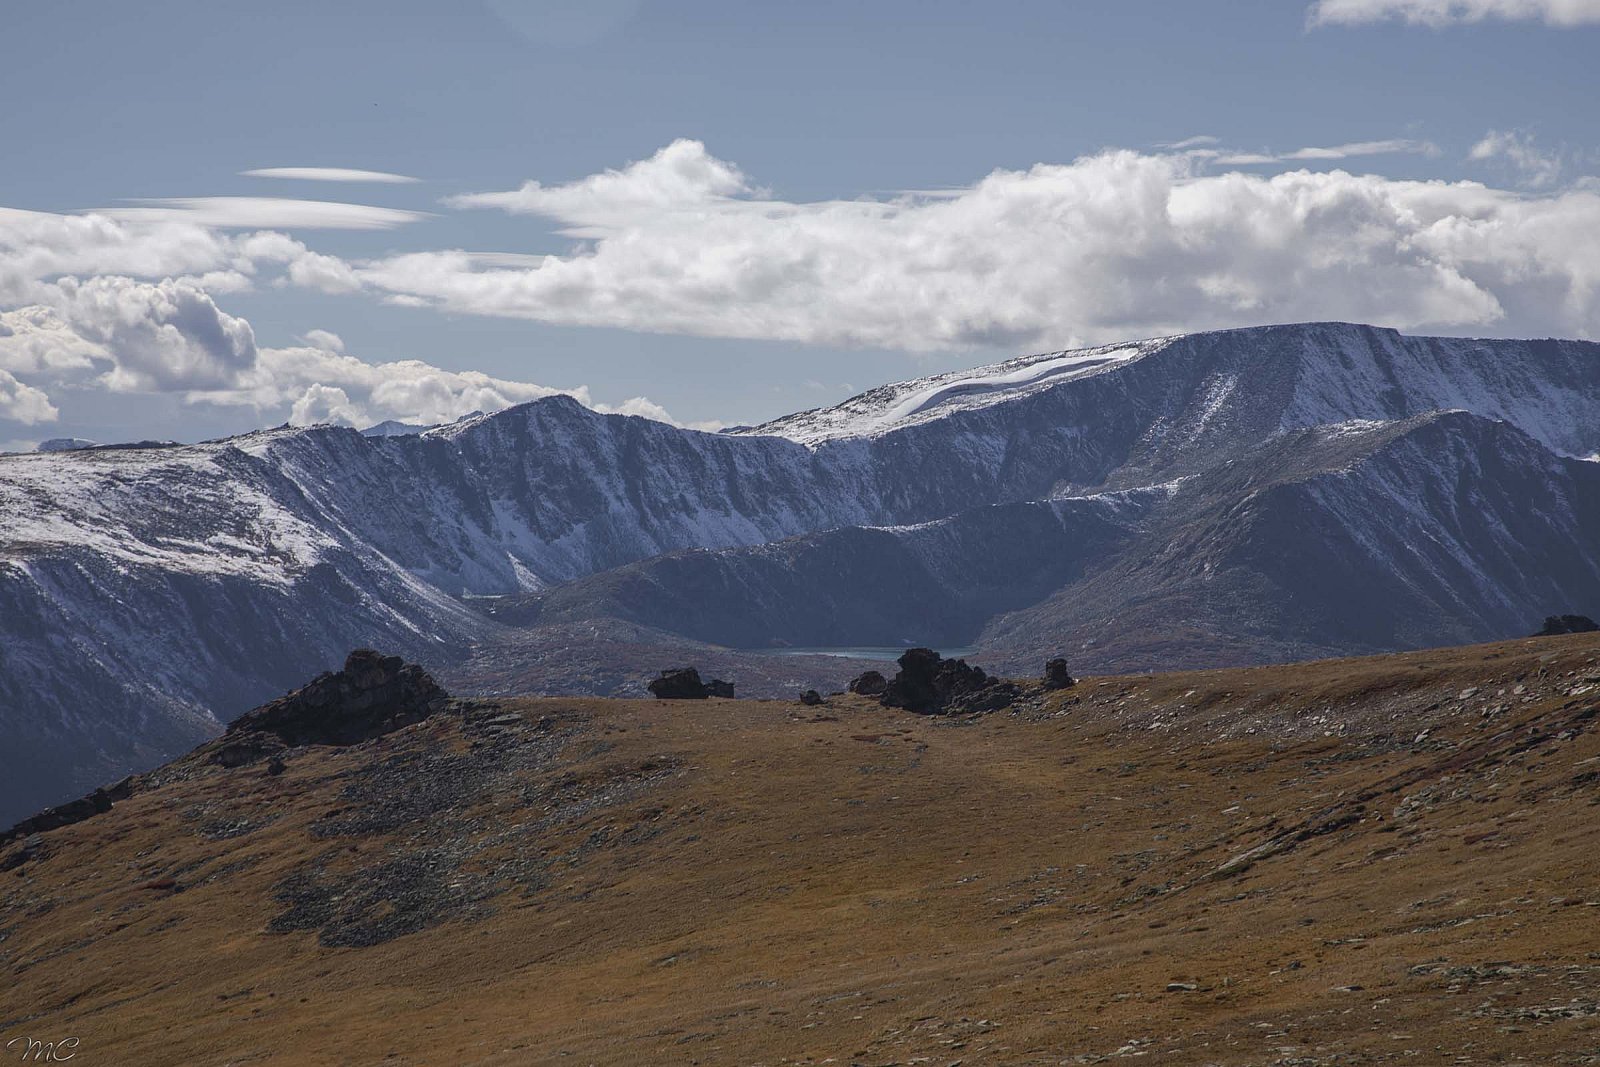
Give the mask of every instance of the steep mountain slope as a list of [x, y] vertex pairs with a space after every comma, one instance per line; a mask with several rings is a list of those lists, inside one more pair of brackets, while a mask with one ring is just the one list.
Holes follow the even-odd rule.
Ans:
[[[1357, 325], [1313, 324], [1176, 337], [1075, 353], [1053, 353], [871, 391], [844, 404], [733, 434], [704, 434], [632, 417], [599, 415], [562, 396], [414, 434], [370, 438], [341, 428], [280, 429], [189, 447], [104, 448], [0, 458], [0, 736], [0, 821], [175, 751], [352, 645], [379, 644], [428, 659], [469, 689], [479, 669], [539, 690], [552, 678], [606, 678], [613, 688], [645, 675], [651, 644], [611, 638], [614, 625], [667, 634], [663, 657], [696, 640], [739, 646], [983, 642], [992, 661], [1014, 666], [1062, 648], [1100, 667], [1267, 660], [1510, 635], [1551, 610], [1594, 610], [1594, 455], [1600, 454], [1600, 345], [1414, 338]], [[626, 644], [640, 658], [620, 670], [601, 662]], [[753, 672], [766, 679], [794, 677], [789, 666]]]
[[789, 702], [545, 699], [463, 703], [362, 744], [302, 744], [240, 766], [213, 745], [152, 774], [103, 814], [0, 846], [0, 1042], [75, 1040], [75, 1063], [444, 1064], [1080, 1064], [1136, 1062], [1273, 1067], [1398, 1063], [1592, 1064], [1600, 1009], [1593, 823], [1600, 796], [1600, 634], [1283, 667], [1085, 680], [1001, 714], [951, 720], [920, 717], [845, 696], [816, 709]]
[[999, 612], [1030, 604], [1077, 579], [1130, 536], [1154, 492], [1113, 494], [1102, 498], [992, 505], [933, 522], [893, 527], [844, 527], [747, 548], [686, 551], [660, 556], [569, 583], [495, 614], [532, 625], [610, 618], [667, 629], [696, 639], [739, 648], [842, 645], [965, 645], [977, 636], [983, 620]]
[[1150, 669], [1162, 664], [1244, 663], [1486, 640], [1529, 631], [1531, 623], [1567, 603], [1600, 604], [1600, 464], [1558, 457], [1510, 425], [1455, 411], [1389, 423], [1325, 427], [1286, 433], [1264, 444], [1256, 456], [1184, 480], [1115, 560], [1034, 606], [993, 620], [978, 641], [1013, 669], [1059, 647], [1099, 669]]
[[251, 453], [249, 441], [193, 448], [109, 449], [0, 459], [0, 525], [5, 531], [0, 577], [0, 813], [18, 817], [42, 798], [70, 795], [190, 746], [236, 714], [354, 645], [377, 643], [435, 657], [482, 629], [484, 620], [452, 598], [417, 579], [318, 513], [280, 469]]
[[1600, 453], [1600, 433], [1591, 408], [1600, 383], [1595, 343], [1570, 341], [1509, 341], [1405, 336], [1393, 330], [1341, 323], [1311, 323], [1185, 335], [1107, 348], [1024, 357], [989, 367], [881, 387], [829, 409], [800, 413], [745, 431], [746, 435], [779, 434], [818, 445], [952, 421], [970, 429], [987, 425], [984, 413], [1027, 413], [1041, 408], [1056, 418], [1041, 420], [1068, 434], [1076, 427], [1094, 427], [1097, 441], [1116, 445], [1117, 465], [1150, 472], [1200, 444], [1262, 438], [1280, 430], [1362, 419], [1387, 421], [1456, 408], [1517, 425], [1551, 449], [1577, 457]]
[[1141, 670], [1254, 662], [1490, 639], [1516, 633], [1565, 604], [1600, 602], [1600, 464], [1562, 458], [1510, 425], [1455, 411], [1390, 422], [1363, 421], [1281, 432], [1248, 449], [1236, 447], [1215, 465], [1158, 487], [971, 509], [945, 520], [906, 527], [842, 528], [756, 547], [676, 553], [617, 568], [529, 598], [515, 618], [526, 623], [621, 619], [743, 649], [780, 645], [980, 644], [986, 663], [1022, 673], [1064, 650], [1085, 668]]

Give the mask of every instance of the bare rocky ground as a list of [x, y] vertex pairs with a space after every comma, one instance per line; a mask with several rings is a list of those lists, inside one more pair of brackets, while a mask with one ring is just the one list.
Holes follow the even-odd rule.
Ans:
[[521, 698], [452, 702], [426, 719], [354, 746], [301, 745], [237, 764], [225, 738], [136, 782], [106, 813], [0, 844], [0, 1040], [78, 1038], [77, 1064], [1118, 1064], [1584, 1064], [1600, 1062], [1600, 868], [1593, 842], [1600, 786], [1600, 635], [1579, 635], [1375, 658], [1242, 670], [1088, 679], [1057, 693], [1030, 688], [1011, 710], [969, 717], [923, 718], [850, 695], [822, 703]]

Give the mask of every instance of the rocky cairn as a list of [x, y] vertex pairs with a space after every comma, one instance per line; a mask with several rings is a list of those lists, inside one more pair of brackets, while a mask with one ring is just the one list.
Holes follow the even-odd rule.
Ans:
[[1062, 658], [1055, 658], [1046, 662], [1043, 678], [1043, 684], [1046, 690], [1059, 690], [1073, 687], [1076, 683], [1075, 679], [1070, 675], [1066, 660]]
[[731, 699], [736, 695], [732, 683], [718, 679], [703, 681], [694, 666], [662, 670], [646, 687], [653, 696], [663, 700], [686, 699], [705, 699], [711, 697]]

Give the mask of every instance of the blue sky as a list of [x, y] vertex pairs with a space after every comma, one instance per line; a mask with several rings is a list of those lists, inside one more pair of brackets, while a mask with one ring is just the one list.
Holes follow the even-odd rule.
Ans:
[[[1308, 318], [1358, 318], [1438, 333], [1600, 335], [1598, 186], [1600, 1], [1565, 0], [1289, 0], [812, 4], [498, 0], [491, 3], [70, 4], [8, 4], [0, 115], [0, 341], [0, 446], [52, 436], [201, 438], [283, 421], [437, 418], [584, 385], [589, 403], [700, 424], [748, 422], [836, 400], [870, 384], [1019, 353], [1179, 330]], [[247, 176], [246, 170], [356, 168], [416, 178], [406, 183]], [[355, 204], [337, 211], [284, 200]]]

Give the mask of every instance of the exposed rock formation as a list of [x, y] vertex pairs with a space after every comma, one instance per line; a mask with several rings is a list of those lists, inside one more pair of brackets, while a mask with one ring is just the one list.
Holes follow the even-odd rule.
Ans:
[[[230, 768], [269, 759], [268, 774], [279, 774], [285, 767], [280, 754], [291, 748], [311, 744], [350, 746], [421, 720], [444, 708], [450, 697], [422, 667], [365, 648], [351, 652], [341, 672], [325, 672], [306, 685], [239, 717], [218, 740], [200, 747], [191, 758]], [[109, 811], [114, 802], [129, 798], [145, 780], [144, 776], [127, 779], [21, 821], [0, 835], [0, 845], [15, 839], [69, 825]]]
[[1533, 635], [1537, 637], [1600, 631], [1600, 624], [1591, 618], [1582, 615], [1566, 614], [1546, 617], [1542, 629]]
[[1076, 684], [1076, 680], [1069, 673], [1067, 663], [1064, 658], [1054, 658], [1046, 662], [1043, 678], [1044, 687], [1048, 690], [1057, 690], [1071, 687]]
[[647, 683], [647, 688], [657, 699], [705, 699], [709, 697], [734, 698], [735, 692], [733, 684], [724, 680], [714, 679], [703, 682], [696, 668], [691, 667], [662, 670], [657, 678]]
[[[0, 846], [10, 841], [76, 823], [111, 810], [114, 801], [127, 799], [132, 793], [132, 779], [126, 779], [112, 786], [98, 789], [84, 797], [46, 810], [14, 825], [10, 830], [0, 833]], [[18, 854], [17, 862], [24, 858], [26, 854]], [[0, 870], [8, 869], [0, 865]]]
[[388, 733], [425, 718], [444, 707], [450, 697], [422, 667], [365, 648], [350, 652], [342, 671], [324, 673], [297, 690], [244, 714], [229, 726], [212, 757], [227, 766], [251, 761], [245, 753], [253, 748], [266, 756], [272, 749], [313, 744], [351, 745]]
[[823, 704], [824, 700], [818, 691], [814, 689], [808, 689], [801, 693], [799, 698], [801, 705], [812, 706], [817, 706]]
[[868, 696], [882, 696], [887, 686], [887, 680], [883, 674], [876, 670], [868, 670], [851, 681], [848, 686], [850, 692]]
[[898, 660], [900, 670], [888, 684], [881, 698], [883, 706], [903, 708], [919, 714], [966, 714], [1004, 709], [1011, 704], [1021, 692], [1014, 683], [991, 678], [980, 668], [972, 666], [959, 659], [945, 659], [931, 649], [915, 648], [907, 651]]

